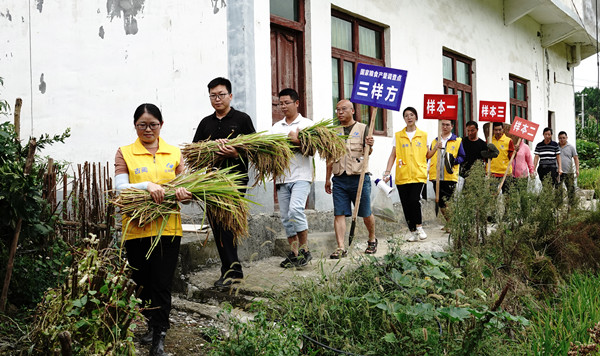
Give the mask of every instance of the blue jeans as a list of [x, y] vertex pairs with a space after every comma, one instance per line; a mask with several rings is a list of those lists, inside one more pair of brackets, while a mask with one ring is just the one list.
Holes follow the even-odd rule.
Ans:
[[[339, 216], [343, 215], [348, 216], [352, 216], [352, 206], [355, 202], [358, 189], [358, 184], [360, 179], [360, 175], [349, 175], [343, 174], [332, 178], [332, 192], [334, 207], [334, 215]], [[369, 217], [371, 214], [371, 203], [370, 199], [371, 191], [371, 184], [369, 175], [365, 173], [358, 214], [359, 217]]]
[[281, 220], [285, 229], [287, 237], [291, 237], [296, 236], [297, 233], [308, 229], [308, 225], [305, 213], [305, 207], [308, 195], [310, 194], [311, 182], [307, 181], [297, 181], [295, 182], [279, 184], [278, 183], [277, 188], [279, 207], [281, 216]]

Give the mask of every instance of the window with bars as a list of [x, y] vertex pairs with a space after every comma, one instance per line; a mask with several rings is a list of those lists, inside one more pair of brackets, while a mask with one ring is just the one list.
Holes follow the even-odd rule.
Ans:
[[457, 121], [454, 128], [454, 133], [460, 137], [464, 137], [466, 130], [465, 124], [472, 119], [473, 107], [472, 102], [473, 98], [472, 75], [472, 60], [454, 53], [447, 51], [443, 51], [443, 85], [445, 94], [458, 94], [458, 110]]
[[514, 122], [514, 117], [517, 116], [526, 120], [528, 120], [528, 81], [524, 79], [511, 75], [509, 77], [509, 86], [510, 108], [511, 116], [510, 123]]
[[[340, 99], [349, 99], [352, 93], [356, 68], [358, 63], [363, 63], [381, 66], [385, 66], [384, 57], [384, 29], [378, 26], [332, 9], [331, 26], [332, 56], [332, 86], [333, 90], [332, 101], [332, 109]], [[364, 105], [354, 104], [355, 120], [368, 124], [373, 110], [377, 110], [374, 129], [375, 134], [385, 135], [387, 126], [386, 120], [387, 115], [385, 110]]]

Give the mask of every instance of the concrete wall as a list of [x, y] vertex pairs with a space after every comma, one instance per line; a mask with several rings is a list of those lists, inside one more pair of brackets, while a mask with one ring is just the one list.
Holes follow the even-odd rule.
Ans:
[[[139, 103], [151, 102], [161, 106], [166, 121], [161, 136], [174, 145], [189, 142], [200, 119], [213, 111], [207, 96], [206, 83], [216, 76], [230, 76], [234, 85], [232, 106], [250, 113], [258, 131], [267, 129], [271, 123], [270, 58], [270, 22], [268, 1], [236, 0], [201, 1], [187, 0], [165, 2], [97, 0], [78, 1], [74, 0], [32, 1], [30, 9], [23, 0], [5, 0], [0, 11], [0, 76], [5, 78], [5, 86], [0, 95], [13, 103], [16, 97], [23, 97], [22, 136], [60, 133], [67, 127], [72, 127], [72, 136], [65, 145], [56, 145], [43, 152], [58, 159], [79, 163], [86, 160], [112, 162], [116, 148], [136, 139], [131, 116]], [[503, 24], [503, 0], [439, 0], [435, 2], [371, 0], [306, 0], [305, 56], [308, 118], [319, 119], [331, 117], [331, 7], [385, 27], [386, 65], [409, 71], [402, 107], [414, 106], [422, 113], [424, 93], [442, 93], [442, 50], [447, 49], [473, 59], [474, 107], [481, 100], [509, 101], [508, 79], [510, 73], [529, 80], [529, 118], [543, 127], [547, 125], [548, 110], [555, 113], [555, 128], [574, 136], [572, 71], [567, 70], [568, 47], [561, 43], [545, 49], [541, 46], [540, 25], [527, 15], [509, 26]], [[400, 113], [388, 112], [388, 137], [377, 136], [370, 166], [376, 177], [383, 173], [392, 145], [392, 134], [405, 126]], [[316, 160], [315, 209], [331, 210], [331, 197], [324, 193], [325, 162]], [[250, 191], [263, 206], [252, 208], [258, 212], [273, 212], [272, 185]], [[430, 142], [437, 134], [437, 122], [420, 119], [418, 126], [428, 132]], [[576, 1], [579, 10], [590, 2]], [[534, 143], [542, 138], [540, 131]]]

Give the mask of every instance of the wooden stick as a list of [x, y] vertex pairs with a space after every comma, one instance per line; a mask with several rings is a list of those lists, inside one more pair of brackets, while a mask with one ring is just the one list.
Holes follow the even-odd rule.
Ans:
[[[493, 123], [489, 122], [488, 142], [488, 143], [492, 143], [493, 131]], [[487, 177], [489, 178], [491, 175], [491, 158], [488, 158], [487, 167]]]
[[498, 187], [498, 189], [497, 193], [500, 194], [501, 191], [506, 178], [508, 174], [511, 167], [511, 165], [516, 155], [522, 139], [523, 138], [519, 137], [514, 151], [510, 159], [507, 167], [503, 177]]
[[[438, 166], [436, 172], [436, 192], [435, 201], [437, 205], [439, 203], [440, 187], [440, 182], [441, 170], [444, 169], [443, 159], [445, 158], [439, 154], [439, 150], [437, 150], [437, 157], [438, 161], [437, 164]], [[441, 120], [438, 120], [438, 130], [437, 143], [439, 144], [441, 137], [442, 127]]]
[[[8, 290], [12, 274], [14, 263], [14, 259], [15, 255], [21, 230], [22, 222], [22, 216], [17, 221], [14, 234], [13, 239], [9, 253], [5, 277], [2, 292], [0, 298], [0, 311], [5, 312]], [[24, 175], [27, 176], [31, 171], [35, 155], [36, 145], [36, 139], [32, 138], [29, 142], [29, 149], [24, 171]]]
[[21, 98], [17, 98], [16, 100], [14, 112], [14, 124], [17, 141], [20, 141], [20, 116], [22, 105], [22, 100]]

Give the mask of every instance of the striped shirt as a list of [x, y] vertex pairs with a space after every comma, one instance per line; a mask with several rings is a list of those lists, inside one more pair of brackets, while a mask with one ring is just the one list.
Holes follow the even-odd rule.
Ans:
[[556, 158], [560, 153], [560, 149], [558, 143], [554, 141], [550, 141], [550, 143], [546, 144], [542, 141], [536, 145], [535, 149], [534, 154], [540, 156], [539, 164], [540, 166], [549, 167], [557, 167], [557, 162]]

